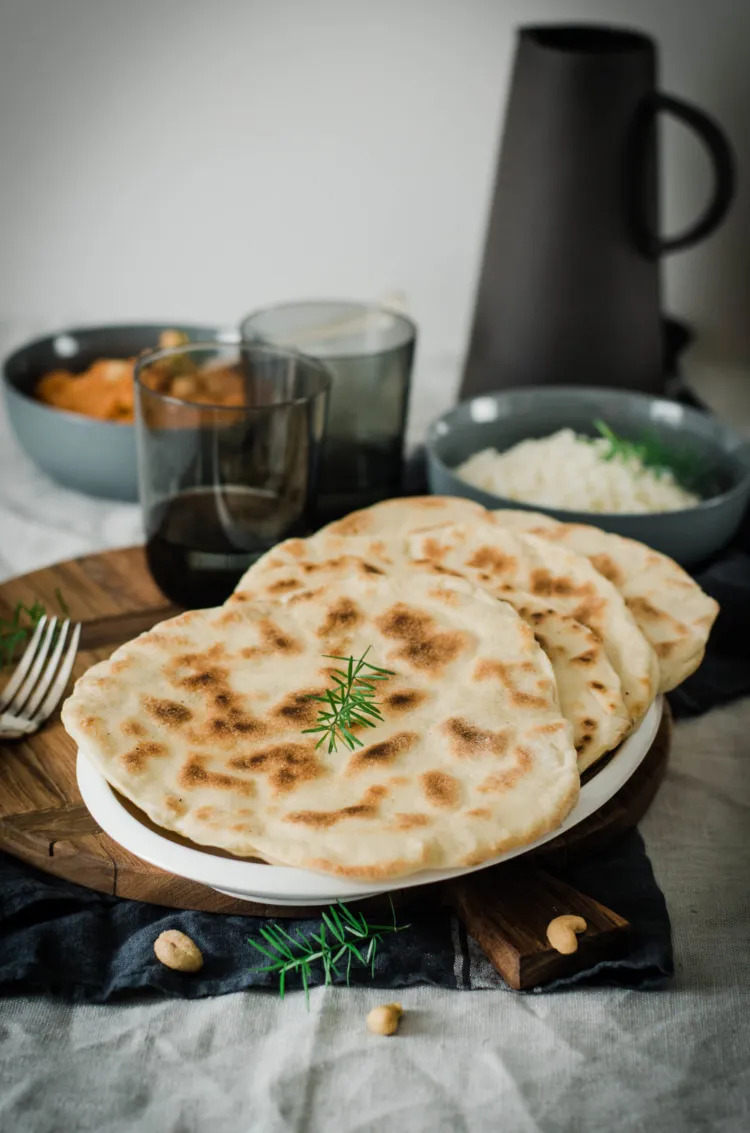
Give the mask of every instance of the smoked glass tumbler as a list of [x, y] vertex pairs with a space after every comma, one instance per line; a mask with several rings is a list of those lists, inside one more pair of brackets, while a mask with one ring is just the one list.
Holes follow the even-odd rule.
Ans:
[[229, 596], [246, 569], [263, 553], [282, 539], [309, 533], [312, 524], [320, 453], [325, 431], [330, 376], [323, 363], [293, 351], [265, 345], [230, 345], [218, 342], [178, 346], [145, 354], [135, 364], [136, 428], [140, 496], [145, 528], [147, 561], [154, 579], [166, 595], [183, 608], [218, 606]]
[[353, 302], [333, 301], [314, 301], [284, 304], [253, 313], [241, 323], [242, 339], [249, 343], [265, 342], [301, 350], [324, 362], [333, 377], [327, 434], [323, 446], [318, 499], [318, 520], [325, 523], [348, 512], [400, 494], [402, 489], [404, 437], [411, 375], [417, 329], [411, 320], [386, 308]]

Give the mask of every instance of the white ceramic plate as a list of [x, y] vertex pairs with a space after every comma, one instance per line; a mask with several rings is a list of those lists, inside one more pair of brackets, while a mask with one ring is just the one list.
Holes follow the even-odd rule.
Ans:
[[617, 752], [582, 788], [577, 805], [561, 825], [532, 844], [506, 852], [476, 867], [426, 870], [398, 879], [374, 883], [358, 883], [325, 874], [283, 866], [268, 865], [225, 856], [178, 843], [152, 830], [126, 808], [101, 774], [79, 752], [77, 763], [78, 785], [87, 808], [104, 831], [127, 850], [163, 870], [190, 879], [237, 898], [271, 904], [304, 906], [355, 900], [379, 893], [442, 881], [491, 866], [528, 852], [577, 825], [606, 803], [631, 777], [649, 750], [661, 721], [663, 705], [661, 696], [652, 705], [639, 727], [623, 744]]

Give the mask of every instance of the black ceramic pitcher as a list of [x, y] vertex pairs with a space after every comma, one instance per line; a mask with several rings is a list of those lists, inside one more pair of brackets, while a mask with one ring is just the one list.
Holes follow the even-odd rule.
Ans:
[[[707, 236], [723, 220], [734, 194], [734, 163], [731, 148], [722, 130], [701, 111], [656, 89], [657, 49], [651, 37], [632, 31], [580, 25], [526, 27], [520, 30], [469, 351], [461, 394], [465, 397], [504, 386], [556, 383], [607, 385], [661, 392], [665, 383], [660, 288], [660, 256], [684, 248]], [[673, 237], [663, 237], [659, 231], [657, 121], [660, 110], [668, 112], [696, 132], [708, 150], [714, 168], [714, 192], [703, 213], [689, 229]]]

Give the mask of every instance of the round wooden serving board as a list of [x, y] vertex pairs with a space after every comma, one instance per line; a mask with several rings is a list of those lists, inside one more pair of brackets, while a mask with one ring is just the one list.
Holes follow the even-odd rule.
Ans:
[[[222, 895], [201, 885], [160, 871], [128, 852], [102, 832], [83, 805], [76, 783], [76, 748], [56, 716], [41, 732], [21, 741], [0, 742], [0, 848], [42, 870], [102, 892], [178, 908], [189, 908], [221, 913], [264, 914], [269, 909]], [[0, 617], [9, 617], [19, 600], [29, 605], [37, 598], [53, 613], [57, 608], [56, 589], [62, 593], [73, 619], [83, 622], [81, 648], [74, 672], [76, 678], [95, 662], [104, 659], [119, 645], [175, 613], [149, 575], [142, 548], [137, 547], [89, 556], [55, 565], [0, 585]], [[595, 849], [637, 823], [650, 805], [665, 772], [672, 726], [667, 710], [652, 748], [634, 776], [607, 805], [572, 830], [542, 848], [536, 861], [547, 868], [574, 855]], [[278, 907], [273, 914], [289, 916], [301, 911]], [[409, 900], [425, 895], [425, 889], [409, 890]], [[498, 866], [486, 874], [508, 873], [508, 866]]]

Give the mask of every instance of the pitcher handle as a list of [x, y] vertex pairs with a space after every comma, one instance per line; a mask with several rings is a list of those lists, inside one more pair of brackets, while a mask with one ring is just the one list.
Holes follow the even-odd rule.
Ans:
[[641, 229], [648, 254], [656, 256], [690, 246], [708, 235], [722, 222], [734, 198], [736, 187], [736, 165], [733, 150], [725, 134], [716, 122], [697, 108], [671, 95], [657, 92], [650, 101], [649, 109], [652, 115], [662, 111], [669, 113], [694, 131], [705, 146], [712, 161], [714, 176], [714, 190], [712, 198], [696, 221], [684, 231], [672, 237], [662, 237], [657, 233]]

